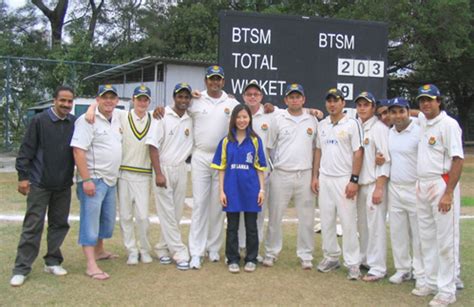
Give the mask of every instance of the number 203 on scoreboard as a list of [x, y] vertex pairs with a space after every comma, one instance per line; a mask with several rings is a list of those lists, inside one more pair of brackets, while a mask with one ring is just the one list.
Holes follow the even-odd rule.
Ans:
[[384, 61], [362, 60], [354, 59], [350, 59], [338, 58], [338, 75], [343, 76], [367, 77], [382, 78], [384, 77]]

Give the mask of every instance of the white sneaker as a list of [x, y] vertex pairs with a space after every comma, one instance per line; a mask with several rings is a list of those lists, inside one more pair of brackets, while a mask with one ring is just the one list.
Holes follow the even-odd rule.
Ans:
[[201, 269], [201, 258], [198, 256], [192, 256], [190, 263], [190, 268], [193, 269]]
[[236, 263], [232, 263], [228, 265], [228, 268], [229, 272], [234, 273], [238, 273], [240, 272], [240, 268], [238, 264]]
[[45, 266], [44, 268], [44, 272], [52, 274], [56, 276], [63, 276], [67, 274], [68, 272], [61, 266], [59, 265], [55, 265], [57, 266]]
[[215, 252], [209, 252], [209, 256], [208, 257], [210, 262], [219, 262], [220, 258], [220, 257], [219, 253]]
[[444, 294], [442, 293], [437, 293], [434, 298], [429, 302], [429, 306], [447, 306], [456, 302], [456, 298], [455, 295]]
[[263, 266], [268, 267], [273, 267], [274, 265], [275, 259], [271, 257], [265, 257], [262, 262]]
[[359, 280], [361, 276], [359, 265], [352, 265], [354, 266], [349, 266], [348, 269], [347, 279], [350, 280]]
[[171, 257], [167, 256], [163, 256], [159, 258], [160, 264], [165, 265], [171, 264], [172, 262], [172, 261]]
[[301, 262], [301, 266], [303, 270], [311, 270], [313, 267], [313, 263], [309, 260], [302, 260]]
[[26, 278], [26, 276], [25, 275], [21, 275], [17, 274], [19, 275], [13, 275], [10, 281], [10, 285], [14, 287], [17, 287], [22, 286]]
[[397, 271], [396, 273], [389, 278], [389, 282], [395, 284], [400, 284], [405, 281], [408, 281], [412, 279], [412, 275], [411, 272], [403, 272]]
[[256, 269], [256, 264], [252, 262], [247, 262], [244, 267], [244, 271], [247, 272], [254, 272]]
[[127, 260], [127, 265], [137, 265], [138, 263], [138, 254], [134, 253], [130, 253]]
[[150, 254], [148, 253], [141, 253], [140, 255], [140, 259], [142, 263], [147, 264], [152, 263], [153, 260]]
[[326, 258], [322, 258], [324, 259], [319, 263], [317, 267], [318, 271], [325, 273], [329, 272], [332, 270], [334, 270], [340, 267], [340, 263], [339, 260], [331, 260]]
[[176, 267], [178, 270], [185, 271], [190, 269], [190, 266], [188, 261], [181, 261], [176, 263]]
[[413, 289], [411, 292], [412, 295], [423, 297], [431, 295], [435, 295], [437, 291], [427, 286], [423, 286], [425, 287], [417, 288]]

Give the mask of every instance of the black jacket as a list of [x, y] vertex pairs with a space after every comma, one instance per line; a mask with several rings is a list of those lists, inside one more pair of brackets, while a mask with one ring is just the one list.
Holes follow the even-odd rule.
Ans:
[[19, 181], [25, 180], [29, 180], [31, 184], [43, 189], [60, 190], [69, 187], [73, 184], [74, 164], [73, 152], [70, 143], [74, 129], [74, 123], [76, 118], [72, 115], [68, 115], [67, 119], [61, 120], [53, 113], [51, 109], [48, 109], [33, 117], [28, 127], [19, 151], [16, 161], [16, 166]]

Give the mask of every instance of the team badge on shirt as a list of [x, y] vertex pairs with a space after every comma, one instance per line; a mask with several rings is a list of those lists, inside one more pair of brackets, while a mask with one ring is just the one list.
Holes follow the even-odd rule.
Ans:
[[248, 152], [246, 158], [246, 163], [252, 164], [253, 162], [253, 157], [252, 152]]
[[338, 138], [345, 138], [346, 136], [346, 131], [344, 130], [342, 130], [338, 132], [337, 135]]
[[190, 132], [188, 128], [186, 128], [184, 132], [185, 136], [189, 136]]
[[224, 111], [225, 114], [229, 115], [230, 113], [230, 109], [229, 108], [225, 108]]
[[310, 136], [314, 135], [313, 134], [313, 129], [312, 128], [308, 128], [307, 130], [307, 134]]
[[428, 145], [432, 145], [436, 144], [436, 139], [433, 135], [431, 138], [430, 136], [428, 143], [430, 144]]
[[365, 138], [364, 141], [364, 145], [368, 145], [369, 143], [369, 138]]
[[268, 124], [267, 123], [263, 123], [261, 126], [261, 129], [264, 131], [268, 130]]

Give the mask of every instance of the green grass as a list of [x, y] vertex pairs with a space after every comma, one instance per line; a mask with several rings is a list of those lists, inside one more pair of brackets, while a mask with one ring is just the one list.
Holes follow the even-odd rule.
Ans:
[[[85, 265], [81, 250], [77, 243], [78, 223], [73, 223], [69, 234], [63, 246], [63, 252], [66, 259], [64, 265], [69, 271], [69, 275], [62, 277], [55, 277], [42, 272], [42, 261], [41, 257], [44, 253], [44, 243], [40, 254], [24, 286], [17, 288], [10, 287], [8, 283], [15, 255], [15, 250], [21, 228], [19, 223], [1, 223], [0, 228], [0, 273], [3, 277], [0, 283], [0, 306], [27, 305], [171, 305], [272, 305], [391, 306], [426, 306], [430, 298], [419, 298], [409, 294], [414, 282], [405, 283], [401, 285], [392, 285], [386, 279], [378, 283], [355, 282], [346, 280], [346, 270], [342, 269], [329, 273], [323, 274], [316, 271], [302, 271], [295, 255], [296, 225], [284, 225], [284, 247], [279, 260], [272, 269], [259, 266], [255, 273], [229, 274], [223, 262], [215, 263], [205, 262], [202, 270], [182, 272], [176, 270], [173, 265], [163, 266], [156, 261], [152, 264], [130, 267], [125, 264], [126, 258], [118, 227], [113, 239], [107, 241], [106, 245], [112, 251], [122, 255], [119, 259], [100, 263], [101, 267], [111, 275], [111, 279], [105, 282], [93, 281], [84, 275]], [[463, 220], [461, 224], [462, 236], [462, 276], [467, 288], [458, 294], [458, 303], [454, 306], [471, 306], [474, 295], [474, 243], [471, 238], [474, 228], [474, 220]], [[320, 235], [315, 235], [316, 245], [315, 254], [315, 263], [322, 258]], [[158, 225], [152, 225], [150, 235], [152, 244], [157, 242], [159, 233]], [[395, 273], [390, 251], [388, 255], [389, 274]]]
[[474, 207], [474, 197], [462, 197], [461, 202], [462, 206], [465, 207]]

